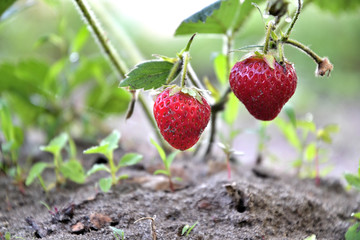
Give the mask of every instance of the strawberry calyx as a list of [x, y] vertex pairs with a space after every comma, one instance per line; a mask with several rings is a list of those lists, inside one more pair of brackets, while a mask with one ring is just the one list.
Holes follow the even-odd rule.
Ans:
[[[180, 92], [184, 94], [188, 95], [194, 98], [200, 102], [198, 103], [204, 104], [204, 100], [203, 102], [204, 97], [202, 93], [203, 92], [208, 90], [205, 90], [194, 87], [185, 87], [187, 86], [182, 87], [177, 85], [164, 85], [166, 91], [168, 88], [169, 92], [169, 96], [172, 96]], [[163, 87], [159, 92], [158, 90], [156, 95], [157, 95], [164, 91]]]

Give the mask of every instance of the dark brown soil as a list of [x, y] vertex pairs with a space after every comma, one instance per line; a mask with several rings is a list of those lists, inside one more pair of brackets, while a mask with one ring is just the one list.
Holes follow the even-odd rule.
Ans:
[[[126, 239], [152, 239], [152, 232], [149, 219], [133, 223], [143, 217], [155, 217], [156, 235], [158, 239], [303, 239], [313, 234], [319, 239], [344, 239], [345, 232], [351, 224], [350, 214], [360, 209], [360, 194], [346, 191], [338, 180], [330, 179], [323, 179], [318, 187], [312, 179], [300, 180], [294, 177], [259, 168], [255, 169], [242, 166], [233, 166], [232, 181], [227, 181], [227, 174], [222, 164], [211, 165], [200, 162], [195, 164], [198, 168], [190, 167], [189, 163], [177, 159], [173, 171], [174, 175], [182, 176], [183, 180], [175, 192], [168, 191], [167, 179], [150, 173], [159, 166], [153, 165], [139, 165], [123, 170], [129, 173], [132, 177], [116, 186], [108, 193], [101, 193], [96, 187], [94, 178], [84, 185], [69, 184], [65, 187], [55, 189], [46, 195], [38, 185], [30, 186], [23, 195], [6, 177], [0, 177], [0, 201], [0, 233], [10, 232], [12, 237], [20, 237], [24, 239], [96, 239], [115, 239], [109, 225], [124, 230]], [[193, 225], [197, 221], [199, 222], [187, 237], [181, 235], [181, 230], [185, 224]], [[53, 209], [51, 214], [47, 209], [40, 201], [46, 202]], [[182, 160], [190, 156], [182, 155]]]

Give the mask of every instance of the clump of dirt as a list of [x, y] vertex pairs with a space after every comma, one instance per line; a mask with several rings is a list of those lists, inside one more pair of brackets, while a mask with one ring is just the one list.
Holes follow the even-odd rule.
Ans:
[[[1, 193], [0, 233], [10, 232], [12, 236], [27, 239], [37, 238], [46, 239], [115, 239], [109, 225], [125, 231], [125, 239], [152, 239], [151, 220], [134, 222], [143, 217], [154, 217], [157, 239], [299, 239], [303, 239], [313, 234], [319, 239], [343, 239], [346, 231], [351, 224], [350, 215], [360, 209], [360, 194], [346, 191], [338, 180], [330, 179], [322, 180], [318, 187], [312, 179], [301, 180], [292, 176], [278, 175], [265, 169], [254, 169], [242, 167], [233, 168], [232, 181], [227, 181], [226, 172], [221, 171], [208, 176], [209, 170], [199, 170], [179, 161], [173, 171], [183, 175], [184, 182], [177, 184], [178, 188], [174, 193], [168, 190], [166, 177], [151, 175], [153, 166], [140, 165], [126, 169], [133, 177], [117, 185], [108, 193], [99, 192], [94, 183], [96, 178], [84, 185], [71, 184], [64, 188], [57, 189], [47, 194], [43, 193], [38, 185], [27, 189], [24, 196], [5, 177], [0, 177]], [[191, 226], [196, 222], [198, 223], [187, 237], [181, 235], [182, 228], [187, 224]], [[52, 208], [50, 212], [40, 201], [46, 202]]]

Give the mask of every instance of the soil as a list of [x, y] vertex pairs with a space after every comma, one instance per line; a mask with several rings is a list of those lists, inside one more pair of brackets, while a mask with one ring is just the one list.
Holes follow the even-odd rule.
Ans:
[[[190, 153], [183, 153], [177, 158], [172, 169], [173, 175], [181, 177], [183, 181], [177, 183], [175, 193], [169, 190], [167, 178], [159, 175], [154, 176], [152, 172], [160, 166], [160, 162], [145, 161], [141, 164], [123, 169], [121, 173], [128, 173], [131, 177], [115, 186], [109, 193], [102, 193], [98, 188], [96, 183], [101, 174], [91, 177], [86, 184], [80, 185], [71, 183], [53, 190], [47, 194], [43, 192], [39, 185], [34, 184], [21, 193], [15, 185], [5, 176], [0, 176], [0, 201], [0, 231], [3, 234], [10, 231], [11, 236], [26, 239], [115, 239], [110, 226], [124, 230], [125, 239], [153, 239], [153, 234], [160, 239], [303, 239], [315, 233], [317, 239], [344, 239], [345, 232], [351, 224], [351, 213], [358, 211], [360, 207], [360, 196], [357, 192], [346, 191], [340, 181], [332, 178], [322, 179], [318, 186], [313, 179], [299, 179], [291, 175], [269, 169], [233, 164], [231, 180], [228, 182], [226, 168], [222, 162], [203, 163], [200, 159], [189, 163]], [[191, 225], [198, 222], [187, 237], [180, 234], [186, 224]], [[97, 159], [95, 155], [83, 161], [88, 169]], [[155, 233], [151, 227], [152, 220], [146, 219], [134, 222], [144, 217], [154, 218]], [[44, 202], [52, 208], [51, 213], [40, 201]], [[47, 154], [40, 157], [51, 159]], [[52, 177], [51, 171], [47, 177]]]

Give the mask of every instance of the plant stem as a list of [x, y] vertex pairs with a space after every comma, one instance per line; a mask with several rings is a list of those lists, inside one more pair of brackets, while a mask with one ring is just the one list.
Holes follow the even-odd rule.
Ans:
[[115, 50], [111, 44], [108, 38], [105, 36], [104, 31], [101, 27], [100, 24], [97, 23], [96, 18], [88, 5], [85, 0], [74, 0], [74, 1], [79, 8], [80, 11], [93, 32], [95, 38], [99, 43], [102, 48], [117, 71], [121, 78], [124, 78], [127, 71], [127, 69], [125, 66], [124, 62], [120, 59]]
[[315, 182], [318, 187], [320, 184], [320, 177], [319, 162], [319, 149], [320, 148], [316, 147], [315, 160], [315, 171], [316, 173], [315, 178]]
[[113, 156], [113, 152], [109, 152], [106, 156], [108, 159], [110, 167], [111, 174], [112, 180], [112, 185], [113, 185], [117, 184], [116, 173], [117, 169], [115, 165], [114, 166]]
[[272, 21], [270, 21], [267, 26], [266, 38], [265, 39], [264, 48], [263, 50], [264, 54], [267, 54], [269, 47], [270, 38], [273, 25], [272, 26]]
[[295, 24], [300, 14], [302, 6], [302, 4], [301, 0], [298, 0], [298, 7], [293, 19], [285, 35], [285, 38], [288, 39]]
[[[210, 136], [209, 140], [205, 153], [205, 160], [211, 153], [213, 143], [215, 139], [216, 132], [216, 128], [217, 114], [221, 111], [223, 111], [228, 100], [228, 96], [231, 92], [231, 90], [230, 86], [227, 86], [227, 88], [221, 97], [216, 103], [211, 106], [211, 117]], [[223, 44], [224, 48], [223, 52], [224, 51], [226, 55], [226, 66], [227, 76], [229, 76], [231, 69], [232, 56], [231, 51], [233, 44], [233, 35], [226, 35], [225, 40]]]
[[293, 46], [298, 48], [303, 51], [307, 54], [318, 64], [322, 63], [323, 61], [324, 60], [308, 47], [297, 41], [292, 39], [282, 39], [283, 43], [289, 44]]
[[231, 174], [230, 159], [230, 154], [231, 153], [227, 154], [226, 161], [227, 159], [227, 166], [228, 180], [229, 182], [231, 179]]
[[181, 79], [181, 87], [184, 87], [185, 86], [185, 82], [187, 74], [187, 67], [189, 62], [190, 56], [188, 51], [185, 51], [183, 54], [183, 63]]
[[175, 78], [173, 77], [177, 77], [175, 75], [179, 68], [182, 62], [181, 58], [180, 60], [177, 61], [173, 66], [166, 80], [166, 85], [170, 84], [170, 82]]
[[[74, 2], [78, 7], [83, 16], [90, 27], [93, 31], [93, 35], [95, 39], [96, 39], [106, 55], [108, 56], [108, 58], [121, 78], [124, 78], [126, 73], [128, 70], [124, 62], [118, 55], [115, 50], [112, 46], [109, 39], [105, 36], [104, 31], [97, 22], [95, 17], [93, 13], [91, 12], [90, 8], [86, 2], [86, 0], [74, 0]], [[157, 130], [156, 131], [157, 127], [155, 122], [146, 103], [140, 94], [139, 94], [138, 98], [143, 109], [158, 138], [159, 142], [164, 146], [163, 140]]]

